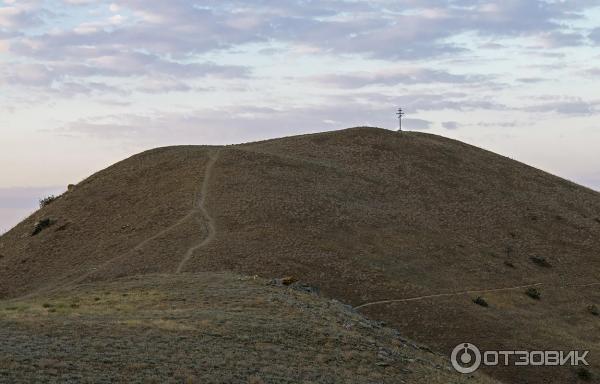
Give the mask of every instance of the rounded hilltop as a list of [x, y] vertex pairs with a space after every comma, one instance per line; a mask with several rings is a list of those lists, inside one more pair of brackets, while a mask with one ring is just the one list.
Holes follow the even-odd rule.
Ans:
[[[7, 299], [28, 295], [37, 295], [80, 284], [108, 282], [118, 278], [156, 274], [227, 272], [266, 278], [292, 276], [319, 289], [322, 295], [352, 305], [371, 318], [384, 321], [403, 335], [444, 354], [463, 341], [499, 349], [507, 345], [533, 349], [588, 348], [592, 365], [600, 354], [597, 343], [589, 338], [599, 321], [585, 309], [600, 302], [600, 194], [534, 168], [477, 147], [435, 135], [415, 132], [399, 133], [372, 127], [358, 127], [345, 130], [305, 135], [220, 147], [198, 146], [167, 147], [140, 153], [95, 174], [27, 219], [0, 238], [0, 296]], [[523, 374], [530, 383], [552, 380], [568, 382], [574, 373], [567, 368]], [[512, 382], [523, 373], [510, 368], [485, 370], [497, 379]], [[33, 225], [47, 218], [53, 223], [32, 237]], [[534, 286], [541, 298], [536, 301], [525, 293]], [[473, 304], [480, 295], [488, 306]], [[575, 328], [565, 326], [573, 322], [580, 324]]]

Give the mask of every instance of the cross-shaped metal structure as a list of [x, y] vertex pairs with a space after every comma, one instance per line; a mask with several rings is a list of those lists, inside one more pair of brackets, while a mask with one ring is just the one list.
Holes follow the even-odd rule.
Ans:
[[402, 109], [403, 108], [399, 108], [397, 113], [396, 113], [398, 117], [399, 123], [399, 130], [401, 133], [402, 129], [402, 118], [405, 114]]

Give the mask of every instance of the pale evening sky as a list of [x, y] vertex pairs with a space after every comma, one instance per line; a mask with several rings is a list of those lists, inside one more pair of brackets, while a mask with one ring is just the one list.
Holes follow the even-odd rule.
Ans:
[[401, 105], [407, 113], [406, 125], [409, 129], [440, 134], [489, 149], [598, 190], [600, 186], [600, 0], [446, 1], [428, 0], [320, 1], [152, 0], [93, 1], [85, 0], [0, 0], [0, 234], [33, 211], [39, 197], [61, 191], [94, 172], [143, 149], [174, 144], [224, 144], [362, 125], [396, 128], [395, 109]]

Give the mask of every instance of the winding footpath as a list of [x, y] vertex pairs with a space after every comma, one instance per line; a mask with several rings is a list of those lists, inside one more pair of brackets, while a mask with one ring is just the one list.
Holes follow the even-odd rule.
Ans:
[[[511, 287], [487, 289], [475, 290], [470, 290], [457, 292], [428, 295], [399, 299], [393, 299], [368, 302], [355, 307], [354, 310], [376, 305], [416, 301], [433, 298], [457, 296], [462, 295], [483, 293], [487, 293], [507, 291], [536, 287], [537, 286], [542, 286], [545, 284], [540, 282], [541, 283], [536, 283]], [[567, 285], [559, 288], [580, 288], [600, 285], [597, 281], [596, 283], [592, 283], [579, 285]]]
[[218, 158], [218, 151], [209, 151], [209, 157], [199, 197], [197, 192], [195, 195], [190, 212], [173, 224], [139, 243], [135, 247], [124, 253], [114, 257], [95, 267], [90, 271], [79, 276], [75, 279], [50, 288], [43, 288], [11, 300], [17, 300], [30, 298], [42, 293], [50, 293], [82, 282], [104, 268], [129, 255], [133, 252], [139, 252], [150, 242], [170, 232], [192, 218], [200, 214], [206, 219], [206, 225], [208, 234], [200, 243], [189, 248], [176, 269], [176, 273], [180, 273], [185, 265], [191, 258], [196, 250], [208, 244], [215, 237], [215, 227], [214, 220], [209, 214], [205, 207], [206, 195], [207, 195], [209, 182], [214, 165]]
[[199, 213], [203, 216], [206, 229], [207, 236], [201, 241], [187, 250], [177, 268], [175, 273], [180, 274], [195, 252], [199, 249], [202, 248], [212, 241], [216, 233], [216, 229], [214, 220], [205, 207], [206, 197], [208, 193], [208, 188], [214, 166], [218, 158], [218, 152], [208, 154], [210, 158], [205, 171], [205, 175], [200, 193], [200, 197], [192, 210], [190, 214], [195, 215]]

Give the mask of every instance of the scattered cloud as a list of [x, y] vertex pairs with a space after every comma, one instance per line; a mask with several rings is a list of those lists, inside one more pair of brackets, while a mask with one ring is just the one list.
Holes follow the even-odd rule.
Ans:
[[392, 86], [401, 84], [406, 85], [440, 83], [457, 84], [474, 83], [478, 83], [489, 80], [487, 76], [475, 75], [453, 74], [445, 71], [428, 69], [416, 67], [374, 72], [364, 72], [344, 74], [330, 74], [315, 76], [313, 80], [326, 85], [331, 85], [343, 88], [358, 88], [375, 85]]
[[521, 83], [532, 84], [543, 82], [547, 80], [547, 79], [539, 77], [527, 77], [523, 78], [518, 78], [515, 80]]
[[600, 27], [598, 28], [596, 28], [593, 30], [591, 32], [588, 36], [594, 43], [599, 44], [600, 44]]
[[[55, 131], [61, 134], [75, 135], [127, 142], [139, 142], [143, 140], [149, 145], [158, 143], [165, 144], [179, 144], [196, 140], [200, 143], [219, 144], [257, 140], [277, 136], [346, 128], [352, 126], [366, 126], [395, 127], [397, 122], [393, 113], [394, 109], [387, 106], [376, 106], [359, 103], [331, 104], [280, 109], [247, 105], [240, 105], [232, 111], [227, 108], [198, 109], [187, 112], [177, 112], [159, 111], [147, 114], [120, 114], [97, 116], [81, 119], [67, 124]], [[407, 118], [402, 121], [406, 128], [418, 130], [431, 128], [432, 122], [417, 118]]]
[[460, 125], [459, 124], [458, 122], [452, 121], [445, 121], [447, 122], [442, 122], [442, 127], [445, 129], [451, 130], [458, 129]]
[[595, 114], [599, 112], [600, 102], [590, 102], [579, 99], [573, 100], [561, 100], [546, 102], [530, 106], [524, 108], [525, 111], [531, 112], [554, 113], [565, 115], [576, 115], [583, 116]]
[[409, 129], [412, 130], [425, 130], [430, 129], [433, 123], [430, 121], [422, 119], [409, 118], [405, 118], [404, 120], [403, 118], [403, 128]]

